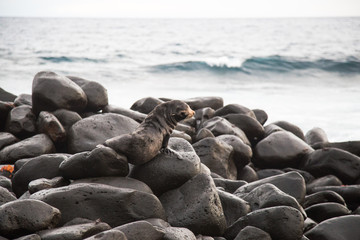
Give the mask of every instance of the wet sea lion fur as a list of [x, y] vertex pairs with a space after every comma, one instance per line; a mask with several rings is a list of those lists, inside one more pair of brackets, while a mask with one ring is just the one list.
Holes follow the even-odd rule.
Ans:
[[137, 127], [133, 133], [121, 135], [107, 140], [104, 145], [110, 147], [119, 153], [124, 154], [127, 158], [129, 163], [136, 165], [145, 163], [153, 158], [158, 154], [160, 150], [168, 152], [167, 146], [170, 135], [177, 124], [180, 121], [193, 116], [195, 112], [184, 102], [177, 99], [157, 105], [148, 115], [141, 124]]

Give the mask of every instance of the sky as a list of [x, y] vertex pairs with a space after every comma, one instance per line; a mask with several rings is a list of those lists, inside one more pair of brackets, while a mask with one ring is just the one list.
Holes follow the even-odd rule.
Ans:
[[0, 0], [0, 16], [5, 17], [81, 17], [104, 18], [208, 18], [261, 18], [284, 17], [329, 17], [360, 16], [360, 0], [245, 0], [143, 0]]

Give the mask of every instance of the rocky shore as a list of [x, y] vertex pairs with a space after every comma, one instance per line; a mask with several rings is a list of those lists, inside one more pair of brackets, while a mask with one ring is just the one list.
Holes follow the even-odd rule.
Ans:
[[170, 138], [168, 147], [171, 151], [162, 151], [148, 162], [138, 165], [129, 164], [127, 156], [105, 145], [106, 140], [125, 134], [132, 133], [156, 106], [172, 99], [148, 97], [138, 100], [128, 109], [108, 103], [107, 90], [99, 83], [72, 76], [63, 76], [50, 72], [40, 72], [34, 77], [31, 95], [23, 94], [16, 96], [0, 88], [0, 239], [42, 239], [155, 240], [222, 240], [360, 240], [360, 141], [338, 142], [329, 142], [325, 132], [319, 128], [313, 128], [305, 134], [299, 127], [286, 121], [267, 123], [267, 113], [260, 109], [250, 109], [238, 103], [224, 105], [222, 97], [198, 97], [182, 100], [195, 111], [195, 116], [178, 123]]

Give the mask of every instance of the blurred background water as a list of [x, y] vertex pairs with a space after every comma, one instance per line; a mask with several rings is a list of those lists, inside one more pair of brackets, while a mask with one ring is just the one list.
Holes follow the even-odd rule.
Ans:
[[279, 120], [285, 120], [300, 126], [305, 132], [314, 127], [321, 127], [326, 131], [330, 141], [360, 140], [360, 18], [305, 18], [253, 19], [83, 19], [57, 18], [0, 18], [0, 87], [15, 94], [30, 93], [33, 76], [39, 71], [48, 70], [65, 75], [72, 75], [99, 82], [108, 89], [110, 104], [129, 108], [136, 100], [147, 96], [183, 99], [198, 96], [222, 96], [226, 104], [237, 103], [253, 109], [258, 108], [265, 110], [269, 116], [268, 122]]

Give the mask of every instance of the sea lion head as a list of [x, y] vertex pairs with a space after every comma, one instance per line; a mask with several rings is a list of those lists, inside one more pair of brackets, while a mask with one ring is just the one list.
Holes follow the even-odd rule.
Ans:
[[189, 105], [182, 101], [178, 100], [173, 100], [166, 103], [168, 105], [167, 110], [169, 111], [171, 118], [178, 122], [187, 118], [191, 118], [195, 113], [189, 106]]

